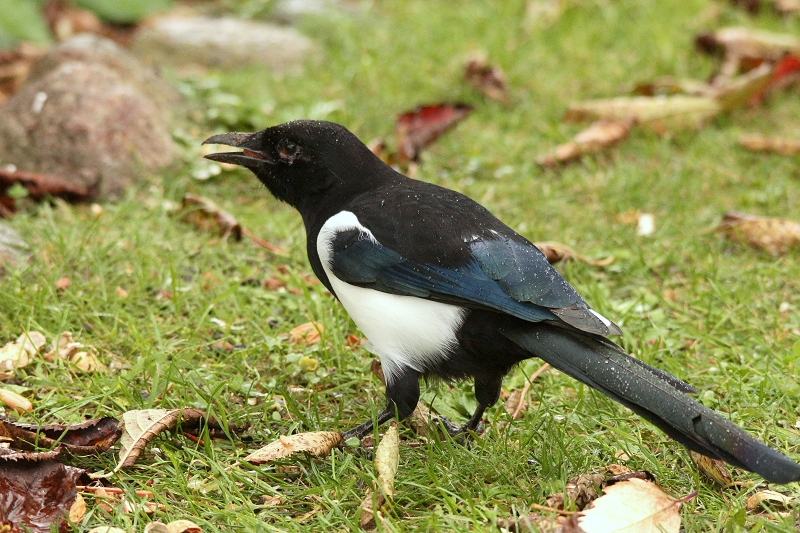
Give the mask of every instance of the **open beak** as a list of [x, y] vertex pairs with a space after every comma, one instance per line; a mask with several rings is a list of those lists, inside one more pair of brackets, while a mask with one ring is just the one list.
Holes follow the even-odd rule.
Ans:
[[208, 154], [203, 157], [219, 162], [251, 167], [259, 166], [263, 164], [273, 164], [276, 162], [261, 151], [254, 149], [258, 139], [257, 137], [258, 133], [242, 133], [233, 132], [215, 135], [205, 140], [202, 144], [220, 144], [235, 147], [243, 148], [243, 152], [224, 152]]

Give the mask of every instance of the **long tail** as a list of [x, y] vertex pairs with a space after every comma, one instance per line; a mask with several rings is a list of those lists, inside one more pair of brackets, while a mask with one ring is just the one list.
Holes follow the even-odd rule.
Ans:
[[692, 387], [662, 371], [651, 367], [627, 355], [620, 347], [604, 338], [540, 323], [502, 333], [513, 342], [556, 368], [621, 403], [658, 427], [671, 437], [693, 451], [716, 458], [758, 474], [768, 481], [782, 484], [800, 480], [800, 466], [781, 453], [765, 445], [716, 412], [703, 406], [685, 393], [695, 391]]

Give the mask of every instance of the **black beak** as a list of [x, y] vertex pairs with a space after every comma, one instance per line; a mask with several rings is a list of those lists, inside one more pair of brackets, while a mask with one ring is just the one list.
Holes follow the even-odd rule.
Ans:
[[275, 164], [275, 161], [261, 151], [256, 148], [259, 140], [259, 132], [255, 133], [242, 133], [233, 132], [215, 135], [205, 140], [202, 144], [220, 144], [235, 147], [239, 147], [243, 148], [243, 152], [222, 152], [209, 154], [203, 157], [214, 161], [244, 166], [249, 168], [260, 166], [264, 164]]

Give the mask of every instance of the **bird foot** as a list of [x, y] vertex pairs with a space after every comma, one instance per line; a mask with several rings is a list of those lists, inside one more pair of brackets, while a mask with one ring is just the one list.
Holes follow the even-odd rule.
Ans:
[[479, 421], [477, 425], [473, 428], [469, 423], [460, 426], [451, 422], [446, 416], [439, 416], [437, 419], [441, 426], [449, 436], [455, 440], [458, 443], [465, 446], [469, 446], [475, 436], [479, 436], [483, 434], [485, 427], [482, 421]]

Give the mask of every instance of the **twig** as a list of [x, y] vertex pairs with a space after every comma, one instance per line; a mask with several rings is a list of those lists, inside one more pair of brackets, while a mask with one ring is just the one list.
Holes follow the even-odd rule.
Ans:
[[544, 363], [533, 373], [525, 384], [520, 394], [520, 400], [514, 410], [511, 416], [512, 419], [517, 419], [518, 416], [522, 408], [525, 403], [525, 397], [533, 381], [539, 377], [542, 373], [550, 367], [549, 363]]
[[255, 235], [246, 228], [242, 227], [242, 234], [251, 239], [255, 243], [278, 255], [286, 255], [289, 253], [284, 249], [279, 247], [260, 238]]
[[564, 516], [571, 516], [577, 513], [579, 511], [567, 511], [546, 506], [534, 503], [530, 503], [530, 508], [536, 510], [549, 511]]

